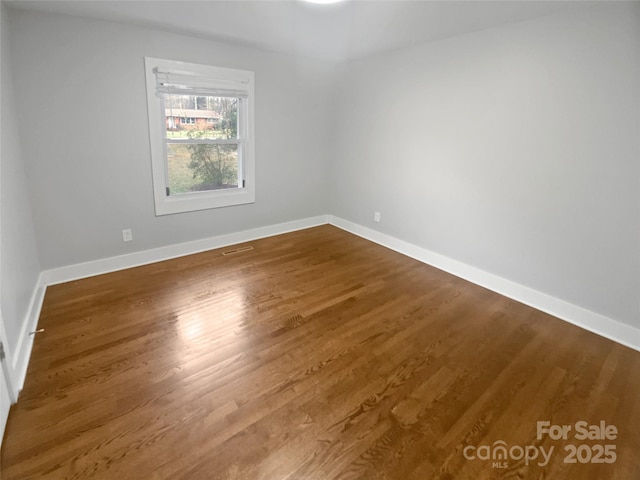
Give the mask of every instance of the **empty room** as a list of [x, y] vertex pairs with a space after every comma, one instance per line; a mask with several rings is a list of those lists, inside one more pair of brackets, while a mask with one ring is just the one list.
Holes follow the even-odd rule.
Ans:
[[285, 480], [372, 479], [487, 479], [632, 480], [640, 477], [640, 2], [344, 0], [230, 1], [0, 0], [0, 479], [254, 479]]

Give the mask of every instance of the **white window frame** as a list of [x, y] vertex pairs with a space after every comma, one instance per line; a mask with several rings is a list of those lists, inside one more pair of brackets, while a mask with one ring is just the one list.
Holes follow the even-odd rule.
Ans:
[[[149, 128], [153, 186], [156, 216], [253, 203], [255, 202], [254, 110], [254, 72], [248, 71], [175, 61], [149, 57], [145, 57], [145, 64]], [[238, 130], [242, 148], [239, 148], [239, 169], [242, 182], [234, 188], [171, 195], [167, 195], [169, 185], [165, 136], [166, 132], [166, 120], [162, 96], [157, 94], [158, 77], [155, 72], [175, 72], [184, 78], [191, 75], [199, 80], [206, 79], [212, 82], [239, 82], [246, 86], [247, 98], [242, 101], [238, 113], [239, 126]]]

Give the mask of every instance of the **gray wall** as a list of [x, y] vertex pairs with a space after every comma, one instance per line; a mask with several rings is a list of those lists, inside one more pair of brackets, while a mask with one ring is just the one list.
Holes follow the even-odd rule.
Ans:
[[[11, 10], [11, 30], [16, 94], [21, 106], [17, 116], [24, 141], [24, 158], [29, 179], [38, 244], [43, 268], [47, 269], [323, 214], [327, 213], [327, 136], [329, 121], [328, 97], [332, 66], [200, 39], [111, 23]], [[159, 217], [154, 216], [143, 56], [158, 57], [255, 71], [256, 116], [256, 204]], [[133, 228], [134, 242], [122, 243], [121, 229]]]
[[[591, 310], [640, 328], [640, 107], [640, 27], [638, 3], [586, 4], [582, 13], [562, 13], [390, 53], [340, 67], [193, 38], [112, 23], [10, 11], [15, 94], [20, 106], [18, 117], [42, 267], [51, 268], [327, 213], [354, 221]], [[256, 71], [257, 202], [251, 205], [162, 217], [154, 217], [142, 57], [146, 55]], [[133, 228], [135, 242], [123, 244], [121, 229]], [[373, 223], [373, 211], [382, 212], [382, 223]]]
[[[623, 322], [640, 329], [640, 38], [639, 5], [610, 2], [605, 6], [593, 4], [580, 13], [566, 13], [513, 24], [371, 58], [348, 65], [342, 81], [335, 148], [331, 168], [333, 190], [330, 212]], [[374, 210], [382, 212], [382, 223], [373, 223]]]
[[16, 122], [16, 112], [9, 44], [14, 39], [9, 39], [7, 26], [8, 22], [7, 13], [4, 6], [0, 6], [1, 12], [1, 27], [0, 51], [1, 67], [0, 92], [1, 124], [0, 129], [0, 290], [1, 294], [0, 302], [8, 343], [12, 353], [16, 351], [20, 331], [28, 313], [30, 300], [41, 269], [35, 241], [35, 235], [28, 191], [29, 183], [25, 174], [19, 133]]

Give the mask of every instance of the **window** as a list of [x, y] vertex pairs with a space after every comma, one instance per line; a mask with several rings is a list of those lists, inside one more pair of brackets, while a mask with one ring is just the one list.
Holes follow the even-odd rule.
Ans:
[[250, 203], [255, 201], [253, 122], [253, 72], [145, 57], [145, 61], [154, 194], [156, 215], [161, 215]]

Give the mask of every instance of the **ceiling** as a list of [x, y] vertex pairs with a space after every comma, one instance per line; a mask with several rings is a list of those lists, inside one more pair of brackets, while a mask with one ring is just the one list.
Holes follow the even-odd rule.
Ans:
[[299, 0], [273, 0], [251, 1], [246, 0], [208, 1], [175, 0], [171, 1], [103, 0], [62, 1], [58, 0], [13, 0], [3, 2], [15, 8], [122, 22], [215, 39], [283, 53], [338, 62], [353, 60], [400, 48], [545, 15], [564, 9], [577, 8], [581, 2], [545, 1], [499, 1], [353, 0], [327, 5], [310, 4]]

